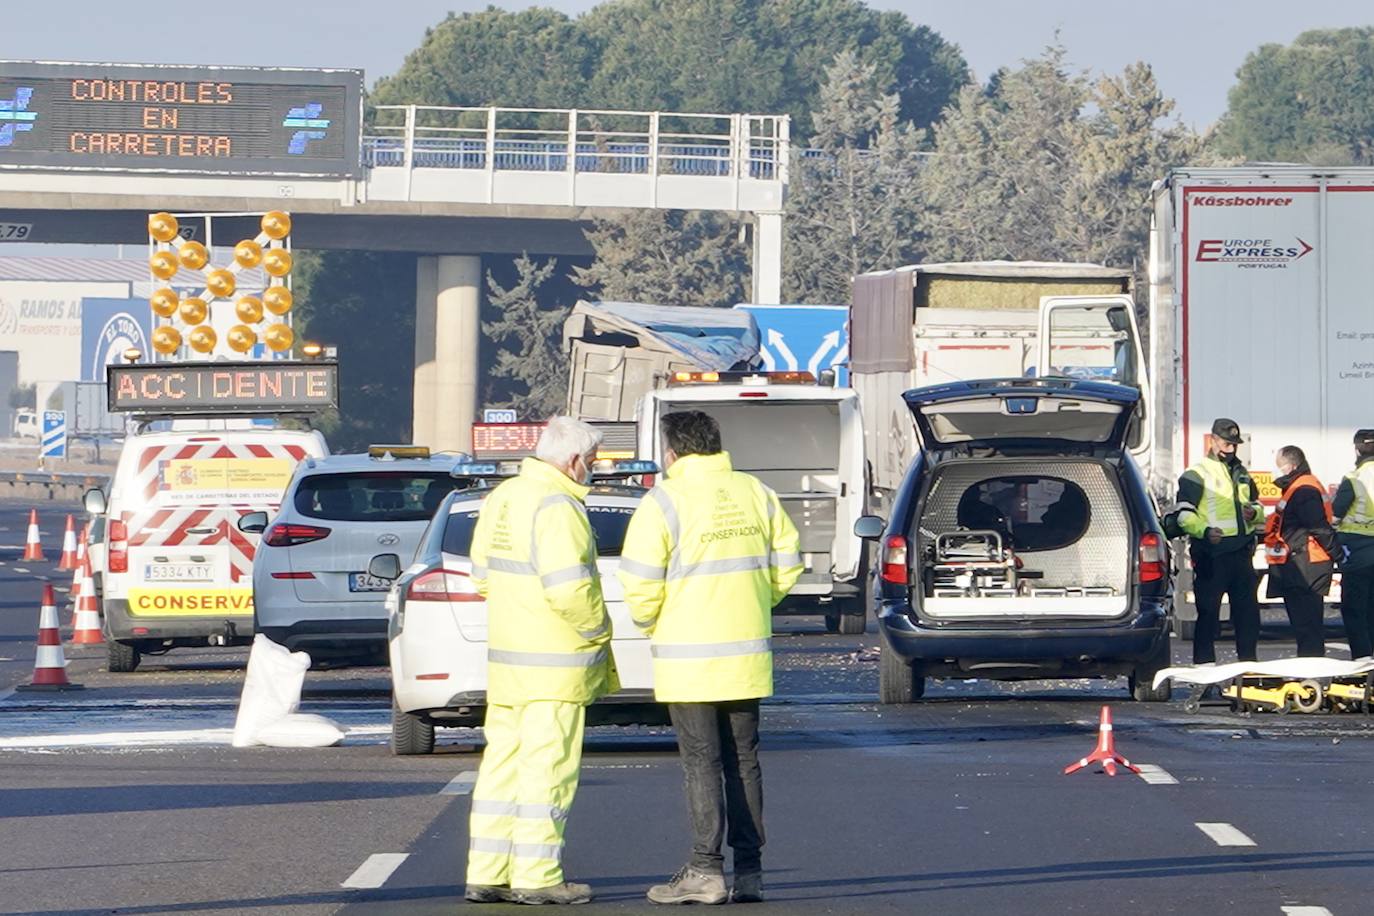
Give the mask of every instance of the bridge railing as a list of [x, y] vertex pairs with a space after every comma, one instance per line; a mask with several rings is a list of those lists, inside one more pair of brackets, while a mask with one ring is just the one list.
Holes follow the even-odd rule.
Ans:
[[790, 124], [786, 116], [621, 111], [410, 106], [376, 106], [374, 120], [363, 139], [364, 165], [377, 168], [393, 167], [515, 171], [697, 176], [787, 181]]

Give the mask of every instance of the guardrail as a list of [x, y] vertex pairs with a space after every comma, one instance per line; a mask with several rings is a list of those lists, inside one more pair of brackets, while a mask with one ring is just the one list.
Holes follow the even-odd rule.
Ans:
[[79, 499], [86, 490], [93, 488], [106, 488], [110, 480], [108, 475], [38, 471], [0, 471], [0, 498], [32, 498], [38, 495], [51, 501], [60, 498]]
[[562, 109], [521, 109], [398, 105], [375, 107], [375, 121], [363, 139], [363, 164], [377, 169], [385, 167], [689, 176], [749, 178], [786, 182], [790, 137], [788, 116]]

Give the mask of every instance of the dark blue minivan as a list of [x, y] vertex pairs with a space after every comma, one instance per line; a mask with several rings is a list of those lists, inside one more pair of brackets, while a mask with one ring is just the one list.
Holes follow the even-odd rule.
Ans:
[[903, 396], [913, 415], [921, 447], [895, 497], [889, 520], [867, 515], [856, 524], [856, 535], [878, 542], [873, 591], [876, 616], [884, 636], [880, 674], [881, 702], [908, 703], [923, 696], [926, 678], [1020, 679], [1128, 676], [1134, 698], [1144, 701], [1168, 700], [1169, 684], [1153, 689], [1152, 675], [1169, 665], [1173, 578], [1168, 544], [1142, 474], [1126, 446], [1138, 436], [1140, 391], [1114, 383], [1061, 378], [962, 381], [908, 391]]

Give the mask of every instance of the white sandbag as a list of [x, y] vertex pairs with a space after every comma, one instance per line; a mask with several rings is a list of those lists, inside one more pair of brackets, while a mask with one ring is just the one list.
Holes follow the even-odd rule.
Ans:
[[293, 713], [280, 718], [259, 729], [255, 736], [256, 743], [269, 747], [284, 748], [305, 748], [326, 747], [339, 744], [345, 736], [346, 730], [328, 718], [311, 713]]
[[302, 652], [292, 652], [261, 634], [256, 634], [253, 641], [232, 740], [233, 747], [249, 747], [257, 743], [257, 733], [267, 725], [296, 712], [300, 701], [305, 673], [311, 665], [309, 654]]
[[1204, 685], [1217, 684], [1246, 675], [1280, 678], [1291, 680], [1356, 677], [1374, 670], [1374, 660], [1368, 657], [1352, 660], [1317, 657], [1294, 657], [1255, 662], [1238, 662], [1220, 665], [1179, 666], [1163, 669], [1155, 675], [1153, 686], [1157, 687], [1165, 680]]

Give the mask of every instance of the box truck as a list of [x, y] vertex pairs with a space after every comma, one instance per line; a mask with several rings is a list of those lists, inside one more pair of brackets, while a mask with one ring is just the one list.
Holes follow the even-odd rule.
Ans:
[[[1239, 452], [1271, 505], [1280, 495], [1272, 483], [1275, 450], [1290, 443], [1305, 450], [1315, 474], [1331, 489], [1353, 465], [1352, 434], [1356, 428], [1374, 426], [1374, 169], [1298, 166], [1178, 169], [1154, 186], [1149, 279], [1151, 374], [1154, 384], [1152, 482], [1161, 503], [1173, 500], [1178, 475], [1205, 453], [1211, 423], [1217, 416], [1236, 419], [1246, 439]], [[1186, 576], [1180, 584], [1179, 616], [1186, 634], [1194, 617]]]
[[[914, 423], [902, 394], [907, 390], [954, 381], [1051, 375], [1114, 381], [1147, 389], [1130, 270], [1080, 263], [993, 261], [921, 264], [861, 275], [854, 279], [850, 321], [851, 378], [863, 408], [874, 508], [885, 510], [917, 451]], [[1132, 449], [1142, 461], [1148, 449], [1148, 428], [1141, 419], [1131, 433]]]

